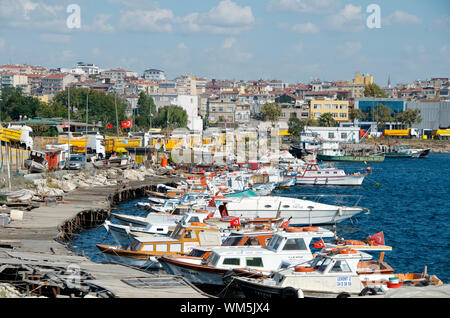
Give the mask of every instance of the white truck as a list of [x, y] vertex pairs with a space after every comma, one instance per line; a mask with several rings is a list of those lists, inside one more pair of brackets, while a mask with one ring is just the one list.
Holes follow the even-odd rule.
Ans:
[[26, 125], [13, 124], [9, 124], [7, 129], [12, 129], [14, 130], [21, 131], [20, 140], [21, 141], [18, 141], [23, 149], [32, 150], [33, 148], [33, 132], [32, 128]]
[[86, 157], [92, 161], [99, 160], [106, 158], [106, 154], [103, 135], [97, 134], [88, 134], [87, 137], [88, 137], [87, 146], [87, 154], [89, 155]]

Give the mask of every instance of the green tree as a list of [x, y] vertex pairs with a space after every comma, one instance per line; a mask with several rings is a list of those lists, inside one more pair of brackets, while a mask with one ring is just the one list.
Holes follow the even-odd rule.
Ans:
[[22, 117], [26, 116], [30, 118], [36, 117], [37, 113], [41, 107], [41, 103], [39, 99], [30, 96], [26, 96], [20, 88], [10, 87], [4, 87], [1, 92], [1, 98], [2, 102], [1, 104], [2, 120], [19, 120], [21, 115]]
[[334, 127], [336, 123], [336, 122], [332, 116], [332, 114], [330, 113], [324, 113], [320, 116], [319, 121], [319, 126], [324, 127]]
[[169, 130], [177, 128], [183, 128], [187, 127], [187, 119], [188, 117], [186, 111], [182, 107], [178, 106], [164, 106], [158, 110], [158, 112], [155, 117], [155, 127], [164, 128], [168, 127]]
[[139, 97], [137, 105], [138, 109], [138, 113], [135, 118], [135, 120], [137, 127], [142, 129], [146, 129], [150, 128], [150, 120], [153, 127], [155, 125], [154, 120], [156, 112], [156, 106], [152, 97], [146, 94], [145, 92], [141, 91]]
[[355, 123], [356, 119], [366, 119], [367, 117], [367, 115], [359, 109], [352, 108], [349, 113], [349, 119]]
[[375, 121], [376, 121], [379, 128], [384, 129], [386, 125], [387, 121], [388, 122], [394, 121], [392, 115], [393, 111], [389, 107], [382, 104], [378, 104], [376, 107], [371, 109], [371, 118]]
[[400, 123], [407, 126], [409, 128], [415, 123], [420, 123], [422, 120], [420, 109], [409, 109], [405, 111], [400, 113], [395, 116], [395, 120]]
[[301, 120], [296, 117], [291, 117], [288, 122], [288, 133], [295, 137], [299, 137], [304, 130], [304, 127], [308, 125], [309, 120]]
[[[86, 97], [89, 93], [88, 99], [89, 123], [95, 123], [102, 122], [103, 131], [109, 123], [116, 127], [116, 104], [117, 106], [117, 110], [118, 126], [120, 127], [120, 122], [126, 120], [125, 111], [128, 106], [125, 101], [115, 94], [107, 94], [103, 92], [94, 90], [90, 90], [86, 88], [71, 88], [70, 93], [71, 119], [83, 122], [86, 120]], [[58, 115], [63, 112], [65, 112], [63, 118], [67, 118], [68, 98], [68, 90], [66, 90], [56, 94], [50, 103], [50, 107], [48, 110], [54, 109], [58, 111], [53, 115]], [[59, 116], [47, 116], [50, 117], [61, 117]], [[50, 111], [48, 115], [52, 115]]]
[[386, 98], [387, 96], [386, 94], [377, 84], [373, 83], [374, 84], [369, 84], [365, 86], [364, 91], [364, 95], [365, 97], [369, 97]]
[[270, 121], [273, 123], [277, 121], [281, 115], [282, 113], [282, 108], [278, 105], [275, 103], [265, 103], [261, 109], [261, 114], [264, 121]]

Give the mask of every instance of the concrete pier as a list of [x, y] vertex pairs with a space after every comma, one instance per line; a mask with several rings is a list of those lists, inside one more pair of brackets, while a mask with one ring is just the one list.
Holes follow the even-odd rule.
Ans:
[[[89, 291], [89, 295], [97, 297], [150, 298], [204, 298], [209, 296], [199, 290], [180, 277], [153, 274], [118, 264], [97, 264], [82, 256], [76, 254], [66, 247], [65, 242], [71, 239], [71, 234], [89, 225], [100, 225], [109, 215], [112, 206], [121, 202], [141, 196], [148, 190], [160, 183], [170, 184], [177, 179], [167, 177], [156, 177], [138, 181], [112, 186], [89, 188], [79, 188], [65, 196], [62, 202], [45, 205], [24, 213], [23, 221], [12, 221], [7, 227], [0, 229], [0, 275], [8, 270], [23, 274], [22, 281], [30, 284], [30, 277], [39, 276], [34, 287], [44, 294], [48, 293], [45, 284], [51, 286], [55, 297], [61, 297], [59, 286], [64, 287], [64, 276], [71, 267], [75, 267], [84, 274], [79, 276], [84, 289]], [[52, 268], [64, 274], [54, 277], [49, 285], [48, 280], [42, 281], [43, 277], [49, 278], [47, 271]]]

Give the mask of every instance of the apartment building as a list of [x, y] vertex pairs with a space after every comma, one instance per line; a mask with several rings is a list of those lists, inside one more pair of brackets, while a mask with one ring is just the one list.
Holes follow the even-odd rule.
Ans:
[[320, 99], [315, 99], [310, 101], [310, 119], [318, 120], [322, 114], [327, 113], [331, 113], [334, 120], [339, 122], [344, 121], [349, 121], [349, 101], [338, 100]]

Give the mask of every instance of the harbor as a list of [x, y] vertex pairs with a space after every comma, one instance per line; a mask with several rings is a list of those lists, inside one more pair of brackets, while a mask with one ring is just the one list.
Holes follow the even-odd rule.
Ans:
[[[163, 171], [165, 175], [157, 175], [157, 166], [148, 169], [117, 169], [108, 180], [109, 186], [94, 185], [67, 190], [29, 206], [20, 219], [11, 222], [0, 230], [2, 273], [7, 277], [16, 271], [16, 278], [20, 272], [23, 278], [15, 282], [22, 287], [19, 295], [39, 295], [47, 297], [65, 297], [178, 298], [243, 297], [242, 293], [223, 293], [226, 285], [211, 289], [192, 281], [181, 272], [175, 274], [162, 266], [156, 269], [108, 260], [96, 246], [100, 244], [118, 244], [105, 227], [105, 222], [117, 223], [116, 214], [148, 218], [150, 205], [173, 192], [182, 197], [191, 190], [179, 188], [180, 184], [191, 182], [191, 189], [196, 185], [200, 194], [208, 188], [217, 190], [218, 182], [215, 186], [210, 183], [202, 189], [203, 178], [210, 175], [203, 166], [198, 173], [181, 172], [175, 166]], [[384, 240], [393, 246], [384, 258], [394, 268], [403, 272], [415, 271], [421, 267], [439, 277], [441, 282], [438, 286], [408, 287], [401, 288], [407, 297], [445, 297], [448, 278], [445, 246], [441, 246], [438, 238], [446, 233], [441, 224], [446, 223], [445, 202], [437, 200], [435, 208], [423, 209], [423, 201], [430, 197], [441, 198], [446, 196], [446, 189], [441, 187], [434, 188], [431, 179], [448, 176], [450, 172], [442, 163], [448, 160], [448, 154], [432, 154], [426, 159], [387, 159], [383, 162], [370, 163], [370, 172], [361, 186], [324, 184], [300, 184], [272, 188], [269, 197], [304, 200], [332, 206], [361, 206], [366, 208], [355, 215], [342, 221], [321, 221], [309, 218], [302, 221], [293, 222], [292, 216], [296, 213], [280, 214], [288, 201], [273, 201], [274, 210], [266, 214], [248, 215], [250, 221], [256, 217], [265, 217], [261, 224], [271, 220], [274, 216], [301, 229], [308, 225], [321, 226], [332, 232], [328, 237], [356, 238], [362, 240], [370, 234], [382, 231]], [[199, 206], [192, 206], [183, 213], [192, 214], [197, 209], [209, 209], [200, 221], [208, 224], [217, 217], [209, 199], [214, 198], [217, 205], [229, 195], [231, 201], [227, 203], [229, 218], [233, 216], [233, 193], [240, 194], [245, 193], [246, 186], [235, 182], [235, 189], [222, 196], [208, 194], [208, 201], [195, 201]], [[333, 168], [347, 171], [367, 171], [367, 164], [342, 162]], [[68, 288], [67, 276], [74, 265], [78, 269], [79, 289]], [[415, 173], [427, 174], [430, 179], [426, 185], [411, 187], [408, 177], [414, 178]], [[245, 196], [236, 201], [238, 207], [250, 199], [263, 202], [265, 196]], [[278, 222], [264, 228], [276, 233], [283, 229]], [[391, 289], [383, 296], [402, 297], [402, 291]], [[414, 221], [420, 216], [427, 217], [429, 227], [423, 230], [422, 223]], [[90, 170], [91, 178], [101, 178], [106, 171]], [[423, 252], [414, 255], [409, 252], [410, 243]], [[219, 215], [222, 220], [221, 227], [233, 231], [233, 227]], [[233, 217], [245, 225], [245, 216], [240, 212]], [[47, 281], [49, 268], [57, 272], [51, 282]], [[291, 168], [298, 159], [285, 153], [282, 157], [291, 159]], [[182, 206], [178, 203], [167, 210], [171, 213]], [[79, 173], [75, 172], [72, 178], [63, 175], [74, 183]], [[38, 180], [49, 176], [33, 174], [33, 179]], [[48, 183], [55, 183], [59, 177], [53, 175]], [[407, 227], [408, 231], [399, 231], [399, 224]], [[14, 199], [15, 203], [8, 203], [15, 208], [20, 200]], [[406, 180], [399, 184], [392, 181], [400, 179]], [[416, 194], [416, 199], [411, 201], [412, 192]], [[161, 285], [158, 289], [152, 288], [152, 284]], [[206, 214], [211, 214], [211, 220], [205, 219]], [[42, 190], [43, 184], [34, 181]], [[328, 236], [321, 233], [318, 238]], [[69, 271], [61, 272], [61, 267]]]

